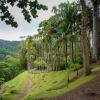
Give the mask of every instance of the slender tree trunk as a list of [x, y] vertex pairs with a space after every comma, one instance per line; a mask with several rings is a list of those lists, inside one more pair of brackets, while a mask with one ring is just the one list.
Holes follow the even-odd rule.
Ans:
[[92, 52], [90, 51], [91, 49], [91, 38], [90, 31], [88, 37], [88, 42], [90, 54], [90, 65], [92, 61]]
[[65, 46], [66, 50], [65, 49], [66, 54], [65, 52], [66, 59], [66, 63], [67, 73], [67, 80], [68, 84], [67, 82], [67, 88], [69, 84], [69, 74], [68, 61], [68, 47], [67, 49], [68, 45], [68, 40], [66, 38], [65, 42]]
[[76, 38], [75, 40], [75, 57], [74, 55], [75, 59], [74, 57], [75, 61], [76, 63], [76, 59], [77, 51], [77, 47]]
[[74, 27], [74, 23], [72, 26], [71, 33], [71, 37], [72, 35], [71, 40], [71, 53], [72, 63], [74, 63], [74, 44], [73, 37]]
[[[73, 45], [74, 49], [74, 63], [76, 63], [76, 37], [78, 36], [75, 36], [74, 39], [74, 47]], [[74, 25], [74, 30], [73, 30], [75, 34], [76, 29], [75, 22], [76, 22], [75, 19], [77, 18], [74, 18], [74, 22], [75, 20]]]
[[98, 5], [97, 0], [94, 1], [94, 0], [93, 1], [93, 40], [92, 38], [93, 42], [93, 60], [97, 61], [98, 59], [98, 37], [97, 36], [98, 32], [98, 28], [96, 27], [98, 27], [97, 23], [98, 17], [98, 13], [97, 15], [98, 11]]
[[71, 46], [72, 50], [72, 61], [74, 64], [74, 44], [73, 39], [71, 45], [72, 43], [72, 48]]
[[66, 67], [69, 67], [67, 66], [68, 62], [67, 59], [68, 61], [67, 56], [68, 56], [67, 47], [68, 43], [67, 45], [67, 40], [65, 40], [65, 55], [66, 63]]
[[61, 66], [60, 57], [60, 51], [59, 53], [60, 49], [60, 46], [58, 44], [58, 59], [57, 57], [58, 61], [58, 70], [60, 70], [60, 64]]
[[82, 22], [81, 35], [82, 48], [83, 52], [83, 64], [85, 72], [85, 75], [89, 75], [91, 72], [89, 62], [89, 52], [88, 49], [89, 51], [88, 42], [87, 33], [88, 23], [86, 22], [88, 22], [87, 18], [88, 20], [87, 15], [87, 9], [85, 0], [80, 0], [80, 1], [82, 8]]

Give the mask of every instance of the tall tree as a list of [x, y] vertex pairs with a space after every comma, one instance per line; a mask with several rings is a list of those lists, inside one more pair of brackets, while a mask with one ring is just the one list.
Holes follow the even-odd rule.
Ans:
[[98, 24], [99, 13], [99, 9], [98, 11], [99, 7], [99, 0], [92, 0], [93, 8], [93, 40], [92, 38], [93, 42], [93, 60], [97, 61], [99, 59], [98, 55], [99, 57], [99, 49], [98, 51], [99, 47], [98, 49], [99, 45], [99, 38], [98, 29], [99, 25], [98, 27], [99, 23]]
[[85, 75], [89, 75], [91, 72], [89, 62], [89, 54], [88, 49], [89, 51], [88, 42], [87, 33], [88, 23], [87, 10], [86, 1], [84, 0], [80, 0], [81, 5], [82, 9], [82, 21], [81, 34], [81, 38], [83, 53], [83, 64], [85, 71]]
[[[32, 66], [34, 61], [36, 58], [36, 54], [35, 43], [32, 37], [31, 36], [27, 36], [29, 37], [24, 41], [23, 42], [21, 48], [22, 49], [20, 55], [21, 56], [22, 56], [23, 61], [24, 59], [24, 63], [28, 66], [26, 66], [29, 71], [31, 70], [33, 66]], [[23, 63], [22, 60], [21, 62]]]

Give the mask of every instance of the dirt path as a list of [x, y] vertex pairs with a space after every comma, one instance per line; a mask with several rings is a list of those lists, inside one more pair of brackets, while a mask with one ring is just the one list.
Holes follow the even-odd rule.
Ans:
[[26, 87], [22, 90], [20, 94], [17, 98], [16, 100], [23, 100], [26, 95], [31, 91], [32, 87], [33, 83], [32, 85], [32, 80], [30, 79]]
[[96, 77], [91, 81], [85, 84], [71, 92], [63, 94], [63, 95], [58, 96], [52, 99], [55, 100], [100, 100], [100, 71], [94, 74], [96, 74]]
[[0, 93], [1, 95], [4, 91], [4, 86], [1, 86]]

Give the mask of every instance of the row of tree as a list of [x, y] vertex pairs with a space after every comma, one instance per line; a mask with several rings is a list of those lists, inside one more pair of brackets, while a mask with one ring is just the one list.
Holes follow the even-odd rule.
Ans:
[[[38, 34], [33, 37], [28, 37], [24, 43], [27, 46], [24, 48], [26, 51], [26, 57], [27, 61], [28, 69], [31, 69], [33, 65], [34, 66], [36, 67], [37, 66], [41, 69], [42, 66], [45, 70], [45, 66], [49, 67], [49, 69], [55, 70], [55, 69], [59, 70], [65, 68], [67, 68], [69, 64], [70, 63], [77, 64], [75, 63], [82, 64], [82, 62], [85, 69], [85, 73], [86, 75], [90, 74], [91, 70], [90, 69], [90, 62], [93, 61], [98, 61], [99, 59], [99, 45], [100, 39], [98, 33], [99, 35], [99, 20], [99, 0], [94, 0], [89, 4], [84, 0], [80, 0], [80, 2], [75, 2], [71, 3], [67, 2], [68, 3], [62, 3], [57, 7], [53, 7], [52, 12], [53, 10], [54, 14], [50, 19], [42, 21], [39, 26], [38, 33]], [[90, 42], [93, 41], [92, 43]]]
[[[22, 47], [22, 53], [26, 59], [28, 68], [29, 69], [36, 67], [39, 69], [57, 70], [66, 69], [70, 63], [75, 64], [75, 63], [82, 64], [82, 51], [80, 41], [81, 41], [80, 34], [81, 28], [80, 30], [81, 22], [80, 24], [81, 16], [81, 12], [79, 4], [74, 2], [75, 3], [71, 3], [67, 2], [68, 3], [62, 3], [57, 7], [53, 7], [54, 16], [47, 20], [45, 20], [40, 23], [38, 31], [39, 33], [33, 37], [29, 37], [23, 42]], [[91, 10], [88, 6], [88, 10], [91, 14]], [[90, 22], [91, 24], [91, 20], [90, 18]]]
[[[28, 37], [23, 43], [21, 48], [20, 57], [21, 62], [24, 67], [28, 66], [28, 70], [35, 66], [38, 66], [38, 70], [39, 69], [44, 66], [44, 70], [46, 65], [47, 68], [48, 67], [53, 70], [57, 69], [57, 70], [63, 67], [68, 68], [69, 63], [77, 64], [83, 64], [83, 65], [85, 69], [85, 73], [86, 75], [90, 74], [91, 70], [90, 69], [90, 61], [95, 60], [93, 61], [98, 61], [100, 56], [99, 50], [100, 48], [99, 26], [99, 9], [100, 1], [98, 0], [92, 0], [89, 6], [86, 0], [80, 0], [80, 2], [75, 2], [71, 3], [67, 2], [68, 3], [62, 3], [57, 7], [53, 7], [54, 16], [51, 17], [51, 18], [40, 23], [38, 33], [36, 36], [32, 37]], [[14, 17], [9, 13], [8, 6], [5, 4], [9, 3], [12, 7], [16, 4], [21, 9], [26, 21], [30, 22], [31, 20], [31, 14], [33, 17], [37, 17], [37, 10], [41, 9], [46, 10], [47, 8], [46, 6], [39, 4], [37, 0], [34, 0], [32, 3], [30, 0], [20, 1], [17, 0], [13, 1], [12, 0], [6, 1], [1, 0], [0, 3], [0, 8], [1, 14], [0, 19], [5, 21], [6, 23], [15, 27], [17, 27], [17, 23], [14, 21]], [[93, 43], [90, 43], [92, 39]], [[92, 37], [91, 39], [91, 35], [92, 33]], [[30, 9], [25, 9], [28, 8]]]

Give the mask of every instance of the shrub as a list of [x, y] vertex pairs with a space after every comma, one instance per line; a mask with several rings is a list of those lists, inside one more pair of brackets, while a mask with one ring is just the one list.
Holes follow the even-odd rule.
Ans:
[[0, 78], [0, 87], [1, 89], [1, 85], [4, 83], [5, 79], [4, 78]]
[[72, 63], [70, 65], [69, 64], [70, 70], [75, 71], [77, 71], [77, 77], [78, 75], [78, 71], [82, 66], [78, 63], [74, 63], [76, 64]]
[[80, 69], [81, 67], [81, 65], [77, 63], [73, 64], [75, 63], [72, 63], [69, 65], [71, 70], [76, 71]]

